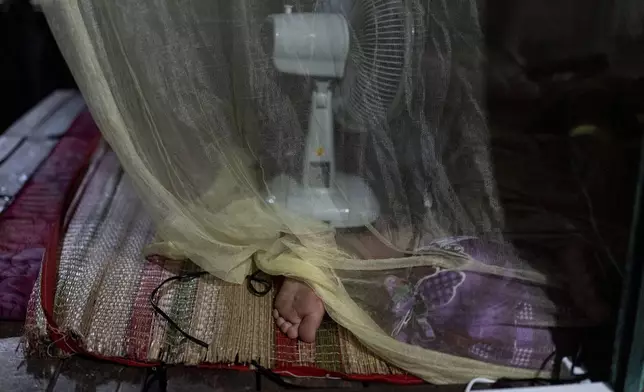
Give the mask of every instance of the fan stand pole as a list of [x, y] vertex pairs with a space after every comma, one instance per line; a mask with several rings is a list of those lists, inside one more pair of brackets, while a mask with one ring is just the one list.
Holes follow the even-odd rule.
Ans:
[[297, 214], [325, 222], [336, 228], [360, 227], [372, 223], [378, 218], [380, 209], [378, 202], [366, 181], [360, 177], [336, 171], [334, 149], [333, 128], [332, 96], [329, 87], [331, 82], [315, 80], [316, 87], [312, 95], [312, 101], [304, 155], [302, 182], [300, 183], [285, 175], [281, 175], [273, 179], [268, 187], [270, 195], [266, 202], [276, 204]]
[[315, 89], [312, 94], [311, 104], [311, 108], [309, 116], [309, 127], [306, 140], [306, 148], [302, 182], [305, 187], [314, 188], [322, 188], [327, 189], [333, 186], [335, 182], [335, 166], [334, 145], [332, 103], [332, 93], [329, 87], [331, 82], [325, 81], [315, 80]]

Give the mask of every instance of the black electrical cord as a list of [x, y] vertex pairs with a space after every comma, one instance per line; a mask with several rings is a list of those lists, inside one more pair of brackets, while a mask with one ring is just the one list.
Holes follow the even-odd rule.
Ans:
[[163, 318], [164, 318], [169, 325], [180, 333], [185, 338], [205, 348], [210, 347], [207, 343], [187, 333], [162, 310], [158, 306], [155, 301], [157, 294], [162, 287], [171, 282], [175, 281], [188, 282], [208, 273], [204, 271], [201, 271], [172, 277], [165, 280], [153, 290], [150, 296], [149, 301], [154, 311]]
[[[518, 379], [512, 378], [500, 378], [490, 386], [493, 388], [507, 388], [516, 387], [525, 384], [529, 386], [549, 386], [558, 385], [575, 384], [588, 379], [587, 374], [566, 379], [562, 379], [558, 377], [548, 378], [539, 377]], [[537, 375], [544, 371], [549, 361], [553, 360], [557, 361], [557, 351], [553, 351], [544, 361], [539, 370]], [[580, 351], [579, 349], [573, 363], [573, 369], [578, 358]]]
[[[167, 375], [166, 368], [163, 364], [158, 367], [154, 367], [148, 370], [145, 381], [142, 387], [142, 392], [148, 392], [152, 390], [160, 392], [167, 392]], [[156, 381], [158, 384], [158, 388], [153, 388]]]
[[[150, 296], [150, 303], [155, 312], [163, 318], [169, 325], [180, 333], [185, 338], [205, 348], [210, 347], [207, 343], [191, 335], [186, 332], [162, 310], [158, 306], [155, 300], [159, 291], [167, 284], [175, 281], [184, 282], [188, 282], [206, 274], [207, 273], [203, 271], [170, 277], [165, 280], [153, 290]], [[267, 295], [272, 290], [273, 284], [271, 277], [258, 270], [247, 277], [247, 288], [253, 295], [261, 297]], [[285, 389], [311, 389], [310, 387], [293, 384], [286, 381], [279, 375], [260, 365], [255, 361], [250, 362], [256, 369], [259, 376], [265, 377], [277, 385]], [[165, 392], [167, 389], [167, 373], [164, 365], [151, 369], [143, 386], [143, 392], [150, 390], [155, 382], [158, 382], [160, 391]], [[257, 377], [258, 390], [261, 389], [261, 377]], [[261, 289], [257, 289], [256, 285], [260, 285]]]
[[529, 386], [548, 386], [561, 385], [574, 384], [578, 383], [587, 379], [587, 377], [580, 377], [564, 380], [560, 379], [536, 378], [517, 379], [511, 378], [502, 378], [498, 379], [495, 383], [490, 386], [493, 388], [505, 388], [516, 387], [520, 384], [526, 384]]
[[555, 350], [546, 357], [539, 369], [536, 375], [538, 376], [540, 374], [545, 370], [548, 364], [551, 360], [555, 360], [553, 361], [557, 362], [557, 351]]
[[[187, 333], [158, 306], [155, 300], [159, 291], [167, 284], [176, 281], [185, 283], [207, 274], [205, 271], [200, 271], [171, 277], [165, 280], [153, 290], [149, 298], [149, 301], [154, 311], [160, 316], [173, 328], [180, 333], [183, 337], [204, 348], [210, 347], [206, 342]], [[273, 287], [273, 282], [271, 277], [260, 270], [257, 270], [246, 278], [247, 282], [247, 288], [254, 296], [262, 297], [270, 293]], [[252, 255], [253, 261], [255, 261], [255, 255]]]
[[[247, 289], [248, 289], [250, 293], [258, 297], [262, 297], [270, 293], [273, 287], [273, 281], [271, 276], [258, 269], [253, 273], [246, 278]], [[254, 265], [257, 266], [256, 253], [254, 253], [251, 257]], [[259, 284], [260, 289], [256, 288]]]
[[[258, 297], [262, 297], [270, 293], [273, 285], [272, 278], [268, 275], [264, 273], [260, 270], [257, 270], [246, 278], [247, 282], [247, 288], [250, 293]], [[256, 288], [259, 284], [260, 289]]]
[[582, 347], [584, 347], [580, 345], [575, 356], [572, 360], [570, 372], [570, 373], [573, 377], [575, 374], [575, 370], [579, 363], [582, 353]]
[[[280, 387], [284, 389], [317, 389], [315, 390], [324, 389], [328, 389], [323, 387], [313, 387], [293, 384], [288, 382], [284, 380], [284, 378], [269, 369], [262, 367], [258, 362], [253, 360], [251, 363], [256, 369], [258, 374], [265, 377]], [[258, 382], [257, 389], [260, 390], [261, 388], [261, 383], [258, 378]], [[332, 387], [327, 387], [330, 389]]]

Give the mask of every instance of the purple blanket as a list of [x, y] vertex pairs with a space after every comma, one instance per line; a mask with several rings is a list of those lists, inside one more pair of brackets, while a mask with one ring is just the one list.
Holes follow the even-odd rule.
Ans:
[[[577, 327], [591, 324], [574, 308], [567, 291], [494, 275], [448, 270], [435, 270], [423, 276], [402, 278], [398, 276], [389, 276], [384, 283], [391, 299], [391, 308], [395, 321], [391, 327], [392, 335], [399, 340], [426, 348], [507, 366], [536, 369], [550, 367], [549, 360], [555, 350], [553, 339], [553, 329], [564, 326]], [[436, 247], [462, 253], [487, 264], [509, 267], [516, 266], [521, 262], [508, 247], [471, 238], [462, 237], [434, 242], [428, 248]]]

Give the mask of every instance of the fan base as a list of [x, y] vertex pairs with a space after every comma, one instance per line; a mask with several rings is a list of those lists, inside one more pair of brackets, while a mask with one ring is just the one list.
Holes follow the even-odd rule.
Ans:
[[326, 222], [337, 228], [348, 228], [365, 226], [374, 222], [379, 217], [379, 205], [371, 189], [362, 178], [344, 173], [336, 173], [335, 180], [330, 188], [305, 187], [287, 175], [280, 175], [272, 180], [269, 185], [269, 195], [267, 202], [276, 204], [294, 213]]

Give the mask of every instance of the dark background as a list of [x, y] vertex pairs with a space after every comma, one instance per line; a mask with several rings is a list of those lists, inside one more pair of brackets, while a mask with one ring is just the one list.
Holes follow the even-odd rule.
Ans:
[[[532, 88], [517, 77], [517, 73], [531, 73], [531, 69], [551, 66], [568, 68], [566, 64], [570, 59], [583, 65], [593, 56], [603, 56], [619, 74], [636, 73], [640, 77], [644, 72], [644, 55], [642, 35], [644, 28], [644, 22], [626, 28], [625, 15], [635, 15], [636, 20], [644, 11], [644, 3], [640, 6], [631, 4], [634, 0], [479, 0], [482, 24], [485, 30], [488, 57], [490, 62], [488, 71], [488, 94], [492, 96], [512, 94], [511, 101]], [[75, 84], [56, 45], [43, 14], [28, 0], [0, 0], [0, 133], [19, 117], [55, 89], [62, 88], [74, 88]], [[521, 55], [525, 62], [521, 70], [517, 70], [512, 53]]]
[[74, 88], [75, 84], [52, 36], [43, 14], [32, 7], [28, 0], [6, 0], [0, 2], [0, 132], [8, 127], [15, 120], [54, 90], [60, 88]]

